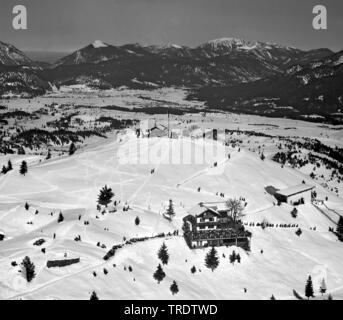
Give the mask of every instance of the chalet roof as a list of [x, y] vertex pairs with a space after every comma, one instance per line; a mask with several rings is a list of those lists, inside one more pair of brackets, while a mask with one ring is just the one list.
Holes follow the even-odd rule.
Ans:
[[155, 125], [152, 129], [151, 127], [151, 130], [162, 130], [163, 131], [169, 129], [167, 127], [161, 124], [159, 124]]
[[297, 185], [281, 190], [277, 191], [276, 193], [280, 195], [286, 196], [288, 197], [296, 194], [305, 192], [311, 190], [315, 188], [315, 186], [308, 184], [302, 184], [304, 183]]
[[193, 216], [197, 216], [205, 212], [206, 211], [210, 210], [212, 212], [217, 215], [220, 215], [218, 211], [217, 210], [217, 206], [211, 205], [206, 205], [202, 203], [199, 203], [188, 211], [189, 214]]

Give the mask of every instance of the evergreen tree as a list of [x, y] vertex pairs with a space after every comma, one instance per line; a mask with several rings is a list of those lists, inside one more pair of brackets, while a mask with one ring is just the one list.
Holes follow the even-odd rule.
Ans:
[[10, 160], [8, 160], [7, 171], [11, 171], [13, 169], [12, 164]]
[[343, 235], [343, 216], [340, 216], [337, 228], [337, 233], [338, 233], [342, 235]]
[[273, 294], [270, 299], [271, 300], [276, 300]]
[[33, 264], [28, 256], [26, 256], [21, 263], [24, 269], [26, 278], [28, 282], [31, 282], [34, 277], [36, 276], [35, 271], [35, 265]]
[[305, 288], [305, 296], [309, 299], [310, 297], [314, 297], [314, 294], [312, 280], [310, 275], [307, 280], [307, 282]]
[[73, 155], [76, 151], [76, 147], [74, 143], [73, 142], [70, 144], [69, 151], [69, 155]]
[[320, 291], [322, 295], [325, 294], [325, 293], [327, 289], [325, 281], [325, 279], [323, 278], [321, 283], [320, 290]]
[[167, 247], [165, 243], [163, 241], [163, 243], [158, 252], [158, 257], [162, 262], [163, 265], [167, 265], [168, 264], [169, 256], [167, 249]]
[[213, 246], [207, 254], [205, 259], [205, 263], [206, 267], [212, 270], [212, 272], [218, 267], [219, 263], [219, 258], [218, 258], [216, 249]]
[[196, 271], [196, 268], [193, 264], [193, 267], [191, 268], [191, 272], [193, 275]]
[[170, 285], [170, 289], [173, 295], [178, 293], [179, 289], [178, 290], [178, 286], [175, 280], [174, 280], [171, 286]]
[[106, 184], [100, 191], [100, 194], [98, 196], [98, 204], [101, 205], [105, 205], [107, 208], [107, 206], [111, 201], [111, 200], [114, 195], [111, 188], [108, 188]]
[[165, 214], [169, 216], [171, 218], [175, 216], [174, 207], [172, 200], [170, 198], [169, 203], [169, 204]]
[[26, 174], [28, 170], [26, 161], [22, 161], [19, 172], [21, 172], [19, 173], [25, 176], [25, 174]]
[[236, 259], [239, 264], [241, 262], [241, 258], [239, 252], [236, 256]]
[[62, 213], [63, 212], [60, 212], [58, 218], [58, 223], [60, 223], [64, 221], [64, 217]]
[[140, 218], [137, 216], [135, 219], [135, 224], [137, 227], [140, 223]]
[[157, 269], [153, 275], [153, 278], [159, 283], [164, 279], [166, 275], [162, 268], [161, 264], [159, 264], [157, 268]]
[[234, 250], [230, 256], [229, 255], [230, 263], [234, 264], [235, 261], [237, 257], [235, 252]]
[[3, 166], [1, 172], [2, 174], [6, 174], [8, 170], [7, 169], [5, 166]]
[[93, 291], [90, 297], [90, 300], [99, 300], [99, 299], [95, 291]]
[[28, 210], [29, 210], [29, 205], [26, 201], [25, 205], [25, 209]]
[[47, 160], [51, 158], [51, 153], [49, 148], [46, 158], [46, 160]]

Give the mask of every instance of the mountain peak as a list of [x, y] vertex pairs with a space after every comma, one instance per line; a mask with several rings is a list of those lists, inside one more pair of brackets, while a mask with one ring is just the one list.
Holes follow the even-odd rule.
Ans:
[[92, 44], [93, 47], [95, 48], [99, 48], [108, 47], [108, 45], [102, 41], [100, 40], [95, 40]]
[[246, 42], [242, 39], [233, 37], [224, 37], [220, 38], [214, 39], [208, 41], [208, 43], [216, 44], [227, 43], [242, 43]]
[[24, 53], [19, 50], [14, 46], [0, 41], [0, 65], [28, 65], [32, 65], [33, 61], [27, 57]]
[[254, 42], [247, 41], [239, 38], [229, 37], [224, 37], [222, 38], [214, 39], [207, 42], [201, 45], [200, 48], [211, 48], [211, 50], [219, 51], [236, 50], [234, 49], [250, 50], [255, 49], [258, 45], [258, 43]]

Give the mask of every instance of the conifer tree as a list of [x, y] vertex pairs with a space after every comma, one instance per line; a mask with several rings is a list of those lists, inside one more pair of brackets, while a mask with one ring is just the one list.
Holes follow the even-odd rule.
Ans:
[[95, 291], [93, 291], [90, 297], [90, 300], [99, 300], [99, 299]]
[[169, 256], [166, 244], [165, 245], [164, 241], [158, 252], [158, 257], [162, 262], [163, 265], [167, 265], [168, 264]]
[[236, 256], [236, 259], [239, 264], [241, 262], [241, 258], [239, 252]]
[[69, 151], [69, 155], [73, 155], [76, 151], [76, 147], [74, 143], [73, 142], [70, 144]]
[[312, 280], [310, 275], [307, 280], [307, 282], [305, 288], [305, 296], [309, 299], [310, 297], [314, 297], [314, 294]]
[[60, 223], [64, 221], [64, 217], [62, 213], [63, 212], [60, 212], [58, 218], [58, 223]]
[[170, 285], [170, 289], [173, 295], [178, 293], [179, 289], [178, 290], [178, 286], [175, 280], [174, 280], [171, 286]]
[[325, 281], [325, 279], [323, 278], [321, 283], [320, 290], [320, 291], [322, 295], [325, 294], [325, 293], [327, 289]]
[[219, 263], [219, 258], [218, 258], [216, 249], [213, 246], [207, 254], [205, 259], [205, 263], [206, 267], [212, 270], [212, 272], [218, 267]]
[[11, 171], [13, 169], [12, 164], [10, 160], [8, 160], [7, 171]]
[[229, 255], [230, 263], [234, 264], [235, 261], [237, 257], [235, 252], [234, 250], [230, 256]]
[[273, 294], [270, 299], [271, 300], [276, 300]]
[[21, 263], [24, 269], [26, 278], [28, 282], [31, 282], [34, 277], [36, 276], [35, 271], [35, 265], [33, 264], [28, 256], [26, 256]]
[[2, 174], [6, 174], [8, 170], [7, 169], [5, 166], [3, 166], [1, 172]]
[[26, 201], [25, 205], [25, 209], [28, 210], [29, 210], [29, 205]]
[[111, 188], [108, 188], [106, 184], [100, 191], [100, 194], [98, 196], [98, 204], [101, 205], [105, 205], [107, 208], [107, 206], [111, 201], [111, 200], [114, 195]]
[[19, 173], [25, 176], [25, 174], [26, 174], [28, 170], [26, 161], [22, 161], [19, 172], [21, 172]]
[[191, 268], [191, 272], [193, 275], [196, 271], [196, 268], [193, 264], [193, 267]]
[[47, 160], [51, 158], [51, 153], [49, 148], [46, 158], [46, 160]]
[[140, 218], [137, 216], [135, 219], [135, 224], [137, 227], [140, 223]]
[[172, 200], [170, 198], [168, 207], [166, 211], [166, 215], [167, 215], [171, 218], [173, 218], [175, 216], [174, 207]]
[[153, 275], [153, 278], [159, 283], [164, 279], [166, 275], [162, 268], [161, 264], [159, 264], [157, 268], [157, 269]]

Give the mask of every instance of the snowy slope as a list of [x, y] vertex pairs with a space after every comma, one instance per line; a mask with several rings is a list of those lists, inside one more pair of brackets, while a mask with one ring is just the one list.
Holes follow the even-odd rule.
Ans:
[[[148, 153], [155, 158], [155, 164], [125, 163], [125, 150], [138, 142], [132, 132], [114, 138], [106, 139], [81, 151], [70, 157], [63, 157], [29, 165], [29, 173], [24, 178], [15, 170], [0, 178], [0, 229], [6, 231], [7, 239], [0, 243], [0, 299], [88, 299], [93, 289], [103, 299], [269, 299], [272, 294], [278, 299], [292, 298], [293, 288], [302, 294], [308, 273], [313, 276], [316, 293], [318, 292], [318, 282], [325, 276], [328, 289], [336, 299], [343, 298], [343, 279], [342, 268], [343, 246], [327, 229], [334, 225], [311, 205], [300, 206], [298, 219], [291, 218], [289, 205], [274, 206], [272, 197], [265, 192], [264, 188], [269, 185], [281, 188], [297, 184], [307, 177], [291, 169], [284, 169], [269, 160], [261, 161], [257, 155], [243, 149], [224, 148], [225, 154], [230, 153], [231, 158], [211, 156], [212, 141], [207, 140], [203, 145], [196, 140], [186, 138], [170, 142], [167, 138], [154, 138], [142, 147], [141, 152], [126, 159], [133, 161]], [[224, 192], [226, 197], [245, 197], [248, 204], [245, 210], [244, 223], [259, 222], [265, 219], [274, 224], [297, 223], [304, 233], [299, 237], [295, 234], [296, 228], [276, 228], [247, 227], [253, 233], [251, 250], [249, 254], [238, 248], [219, 248], [220, 265], [213, 273], [204, 266], [205, 249], [190, 250], [181, 236], [171, 236], [164, 239], [151, 239], [119, 249], [116, 255], [108, 261], [101, 259], [113, 245], [123, 243], [123, 238], [149, 237], [157, 234], [181, 229], [182, 218], [191, 207], [201, 201], [223, 201], [216, 192]], [[118, 212], [101, 214], [96, 209], [96, 201], [99, 189], [106, 184], [114, 190], [116, 201], [121, 201]], [[166, 161], [171, 149], [173, 157], [180, 155], [183, 144], [187, 150], [192, 149], [197, 156], [204, 150], [209, 159], [207, 164], [171, 164]], [[151, 277], [158, 264], [157, 251], [163, 241], [167, 244], [171, 261], [163, 268], [168, 276], [159, 284]], [[27, 284], [16, 267], [11, 266], [12, 261], [19, 263], [27, 254], [35, 262], [37, 275], [31, 284]], [[68, 267], [47, 269], [46, 264], [48, 259], [62, 258], [66, 252], [67, 257], [80, 258], [80, 263]], [[174, 199], [176, 216], [173, 222], [166, 221], [161, 215], [169, 199]], [[228, 257], [234, 249], [242, 255], [241, 263], [230, 264]], [[170, 294], [169, 287], [173, 279], [177, 281], [180, 291], [175, 297]], [[41, 247], [33, 246], [33, 242], [41, 238], [47, 240]], [[57, 224], [57, 215], [61, 210], [66, 220]], [[121, 207], [127, 202], [131, 209], [123, 213]], [[189, 270], [194, 264], [198, 270], [193, 276]], [[318, 186], [318, 193], [324, 195], [329, 193]], [[136, 227], [134, 220], [138, 216], [142, 222]], [[29, 211], [24, 208], [25, 201], [31, 205]], [[74, 238], [79, 235], [83, 241], [75, 242]], [[212, 167], [213, 161], [218, 161], [218, 168]], [[47, 249], [45, 254], [39, 250], [43, 247]], [[105, 267], [108, 271], [107, 276], [102, 272]], [[127, 266], [132, 266], [133, 272], [128, 271]], [[98, 242], [107, 248], [97, 247]], [[157, 149], [162, 158], [156, 156]]]

